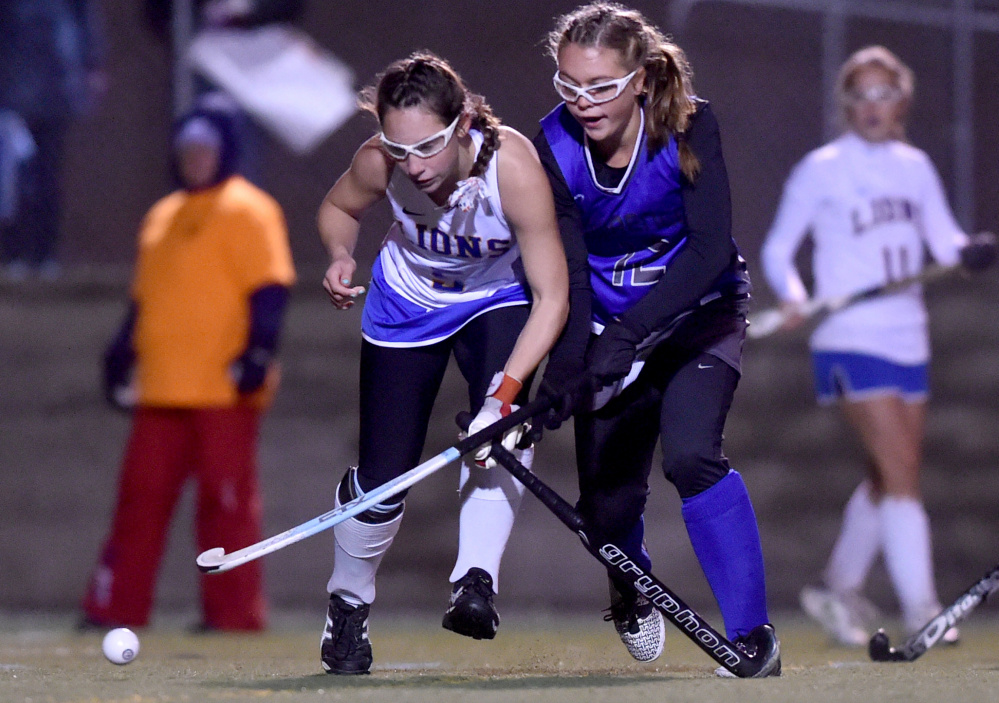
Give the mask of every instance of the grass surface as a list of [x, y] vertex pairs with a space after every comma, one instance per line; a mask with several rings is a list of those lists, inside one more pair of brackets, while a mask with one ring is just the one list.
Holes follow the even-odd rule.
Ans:
[[677, 631], [668, 629], [666, 651], [657, 662], [642, 665], [630, 659], [609, 626], [596, 615], [585, 619], [522, 614], [506, 616], [496, 641], [475, 642], [440, 629], [438, 616], [396, 617], [375, 611], [370, 624], [376, 663], [370, 676], [340, 677], [323, 674], [317, 658], [321, 617], [280, 617], [269, 633], [252, 636], [188, 634], [182, 627], [166, 625], [140, 632], [141, 654], [128, 666], [107, 663], [99, 649], [103, 632], [76, 633], [60, 618], [8, 617], [0, 621], [0, 699], [5, 703], [175, 702], [188, 701], [385, 701], [418, 703], [544, 701], [574, 703], [648, 701], [749, 701], [822, 703], [826, 701], [947, 701], [957, 703], [995, 700], [999, 686], [999, 638], [994, 637], [997, 623], [986, 611], [963, 627], [964, 639], [958, 647], [936, 647], [912, 664], [877, 664], [869, 661], [864, 651], [832, 647], [817, 629], [793, 614], [776, 620], [783, 647], [783, 677], [776, 679], [738, 681], [714, 677], [714, 663]]

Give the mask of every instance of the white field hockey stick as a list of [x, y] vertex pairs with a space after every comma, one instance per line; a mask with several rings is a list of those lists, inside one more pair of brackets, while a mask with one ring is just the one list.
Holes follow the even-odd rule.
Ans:
[[948, 607], [930, 621], [918, 632], [913, 635], [898, 649], [891, 647], [887, 634], [881, 628], [871, 638], [869, 644], [869, 655], [872, 660], [881, 662], [890, 661], [912, 662], [941, 640], [946, 631], [969, 616], [973, 610], [993, 593], [999, 590], [999, 565], [962, 594]]
[[806, 301], [795, 309], [773, 308], [761, 311], [750, 318], [750, 324], [747, 330], [747, 337], [758, 338], [768, 336], [779, 330], [787, 321], [798, 314], [806, 320], [829, 314], [861, 301], [896, 292], [918, 283], [924, 283], [947, 276], [957, 271], [965, 270], [960, 264], [950, 266], [929, 265], [918, 274], [875, 286], [842, 296], [822, 299], [813, 299]]
[[470, 436], [459, 441], [454, 445], [409, 471], [353, 500], [275, 536], [228, 554], [221, 548], [212, 548], [201, 553], [196, 560], [198, 568], [205, 573], [218, 573], [226, 571], [274, 552], [334, 526], [397, 494], [466, 454], [491, 441], [517, 425], [528, 422], [534, 417], [548, 410], [552, 406], [553, 398], [541, 395], [512, 413]]

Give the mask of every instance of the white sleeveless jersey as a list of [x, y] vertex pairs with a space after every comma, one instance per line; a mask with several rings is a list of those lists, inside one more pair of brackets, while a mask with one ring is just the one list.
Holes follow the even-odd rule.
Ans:
[[[951, 265], [958, 261], [958, 250], [967, 240], [948, 206], [938, 174], [925, 152], [901, 142], [871, 143], [850, 132], [807, 155], [796, 167], [786, 183], [781, 203], [761, 253], [764, 273], [781, 301], [802, 301], [809, 297], [794, 264], [795, 253], [809, 231], [814, 242], [813, 265], [815, 298], [837, 297], [920, 273], [924, 266], [927, 247], [938, 264]], [[812, 350], [855, 352], [874, 355], [902, 364], [925, 363], [929, 358], [927, 315], [919, 284], [902, 291], [858, 303], [829, 316], [813, 332], [810, 343]]]
[[[477, 192], [471, 188], [459, 204], [439, 206], [417, 188], [401, 169], [393, 169], [386, 194], [395, 218], [384, 241], [374, 268], [372, 283], [362, 319], [362, 332], [369, 341], [384, 346], [416, 346], [432, 343], [451, 335], [474, 317], [497, 307], [529, 304], [522, 280], [514, 270], [521, 255], [515, 237], [503, 215], [497, 176], [498, 153], [493, 155], [482, 179], [484, 187]], [[483, 141], [482, 133], [472, 130], [471, 135], [477, 152]]]

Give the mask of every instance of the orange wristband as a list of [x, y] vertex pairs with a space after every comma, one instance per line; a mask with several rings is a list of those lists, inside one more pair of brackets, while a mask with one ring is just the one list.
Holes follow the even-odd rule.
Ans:
[[505, 405], [511, 405], [514, 401], [521, 390], [523, 386], [522, 382], [515, 378], [504, 373], [502, 380], [498, 388], [491, 396], [501, 401]]

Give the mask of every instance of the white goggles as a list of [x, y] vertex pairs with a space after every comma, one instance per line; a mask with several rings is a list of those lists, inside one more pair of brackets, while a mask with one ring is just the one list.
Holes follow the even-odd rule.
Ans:
[[851, 90], [848, 94], [849, 99], [853, 102], [863, 102], [882, 103], [893, 102], [902, 98], [902, 92], [898, 88], [888, 85], [875, 85], [863, 90]]
[[584, 97], [589, 103], [598, 105], [609, 102], [617, 98], [622, 93], [626, 86], [639, 70], [637, 67], [634, 71], [621, 78], [589, 86], [584, 88], [567, 83], [559, 77], [559, 70], [553, 77], [553, 83], [558, 94], [566, 103], [575, 103], [580, 97]]
[[381, 144], [386, 153], [393, 159], [399, 161], [405, 160], [410, 154], [416, 157], [426, 159], [438, 154], [446, 148], [451, 139], [462, 114], [461, 112], [449, 126], [413, 145], [406, 145], [390, 141], [381, 132], [380, 137]]

